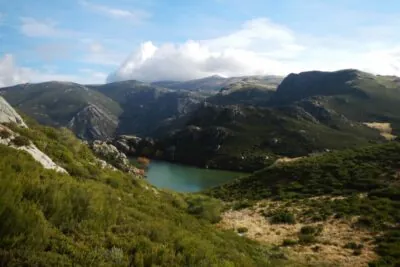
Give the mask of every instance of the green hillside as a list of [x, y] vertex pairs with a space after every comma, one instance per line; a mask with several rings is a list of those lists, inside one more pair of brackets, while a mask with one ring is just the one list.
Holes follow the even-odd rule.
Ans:
[[400, 131], [400, 110], [398, 106], [400, 102], [400, 78], [393, 76], [385, 76], [375, 75], [355, 70], [342, 70], [334, 72], [323, 72], [315, 71], [296, 74], [291, 74], [285, 78], [278, 88], [272, 102], [275, 105], [290, 104], [300, 100], [312, 97], [317, 97], [328, 108], [330, 108], [352, 120], [366, 122], [387, 122], [392, 123], [395, 134]]
[[[388, 144], [369, 146], [352, 150], [346, 150], [310, 157], [293, 162], [276, 164], [235, 181], [208, 191], [209, 195], [229, 201], [233, 201], [237, 207], [251, 206], [256, 201], [267, 199], [284, 202], [283, 208], [267, 209], [266, 214], [272, 221], [283, 222], [293, 222], [297, 220], [304, 222], [324, 222], [346, 218], [353, 218], [353, 229], [367, 229], [375, 234], [375, 251], [381, 257], [370, 266], [398, 266], [400, 262], [400, 185], [399, 181], [400, 157], [400, 143], [392, 142]], [[301, 210], [295, 215], [289, 211], [289, 207], [294, 207], [290, 210]]]
[[12, 126], [13, 130], [29, 138], [43, 151], [68, 171], [70, 175], [62, 174], [44, 169], [26, 153], [0, 144], [0, 261], [2, 266], [176, 266], [275, 266], [287, 263], [278, 251], [274, 251], [239, 236], [233, 232], [217, 230], [213, 224], [219, 220], [220, 203], [213, 199], [199, 195], [189, 195], [158, 191], [141, 179], [121, 172], [108, 169], [101, 169], [88, 147], [76, 139], [68, 130], [45, 127], [30, 123], [30, 129], [22, 129]]

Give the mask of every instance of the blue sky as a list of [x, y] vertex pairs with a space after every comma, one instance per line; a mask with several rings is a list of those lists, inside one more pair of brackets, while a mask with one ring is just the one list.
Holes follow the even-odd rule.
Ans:
[[156, 0], [143, 1], [135, 0], [13, 0], [0, 0], [0, 87], [23, 82], [36, 82], [48, 80], [67, 80], [85, 83], [102, 83], [106, 81], [133, 79], [148, 81], [169, 79], [178, 80], [193, 79], [215, 74], [230, 76], [261, 74], [285, 74], [313, 69], [330, 70], [345, 68], [357, 68], [375, 73], [400, 75], [400, 2], [396, 0], [387, 0], [383, 3], [377, 0], [284, 0], [280, 1], [260, 0], [172, 0], [168, 1]]

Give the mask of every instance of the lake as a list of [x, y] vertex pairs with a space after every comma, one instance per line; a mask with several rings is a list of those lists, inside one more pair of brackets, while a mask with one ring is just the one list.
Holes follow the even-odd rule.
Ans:
[[189, 166], [160, 161], [154, 161], [152, 160], [149, 165], [146, 173], [147, 179], [151, 184], [159, 188], [168, 189], [180, 192], [196, 192], [225, 183], [246, 174], [242, 173], [227, 171], [215, 170], [198, 168]]

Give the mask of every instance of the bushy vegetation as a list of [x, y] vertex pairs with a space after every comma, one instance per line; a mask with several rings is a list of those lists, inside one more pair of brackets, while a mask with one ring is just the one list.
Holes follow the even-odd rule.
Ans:
[[30, 141], [27, 137], [23, 136], [16, 136], [12, 141], [13, 144], [18, 147], [25, 146], [29, 146], [31, 142]]
[[[233, 182], [208, 191], [209, 195], [231, 201], [250, 200], [256, 201], [266, 198], [288, 201], [309, 207], [297, 215], [301, 220], [313, 222], [326, 220], [333, 217], [337, 219], [358, 216], [357, 220], [353, 226], [367, 229], [374, 232], [385, 232], [384, 236], [377, 239], [377, 253], [382, 257], [372, 266], [396, 266], [400, 260], [399, 248], [400, 244], [398, 225], [400, 221], [400, 186], [399, 182], [400, 156], [400, 143], [396, 141], [389, 143], [369, 146], [357, 149], [327, 153], [323, 155], [311, 157], [287, 164], [275, 165], [255, 173], [248, 177], [241, 178]], [[299, 243], [312, 243], [315, 238], [315, 234], [306, 234], [312, 229], [304, 228], [299, 235]], [[279, 213], [278, 221], [284, 221], [286, 217]], [[361, 253], [361, 249], [357, 247], [354, 251], [355, 255]]]
[[279, 210], [272, 214], [271, 213], [270, 222], [273, 224], [295, 224], [296, 222], [294, 214], [290, 213], [289, 211], [283, 210]]
[[30, 139], [42, 150], [68, 171], [70, 175], [44, 169], [25, 152], [0, 145], [0, 262], [2, 266], [207, 266], [270, 266], [282, 265], [284, 260], [270, 257], [271, 252], [266, 248], [252, 241], [242, 238], [232, 231], [219, 231], [211, 223], [219, 221], [220, 203], [216, 200], [202, 195], [186, 195], [153, 190], [146, 182], [121, 172], [100, 168], [90, 150], [65, 129], [59, 130], [32, 124], [30, 129], [20, 129], [10, 126], [22, 135]]

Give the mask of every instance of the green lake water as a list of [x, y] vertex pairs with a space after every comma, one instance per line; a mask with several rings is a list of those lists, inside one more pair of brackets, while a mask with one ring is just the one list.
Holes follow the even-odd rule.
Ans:
[[236, 178], [237, 178], [246, 174], [236, 172], [216, 170], [205, 169], [159, 161], [151, 161], [151, 162], [146, 173], [148, 182], [159, 188], [168, 189], [180, 192], [195, 192], [225, 183]]

